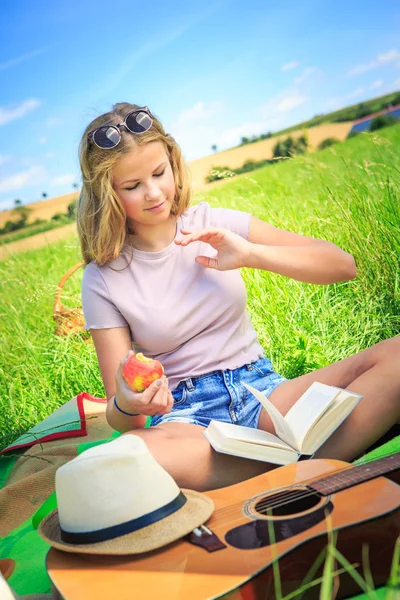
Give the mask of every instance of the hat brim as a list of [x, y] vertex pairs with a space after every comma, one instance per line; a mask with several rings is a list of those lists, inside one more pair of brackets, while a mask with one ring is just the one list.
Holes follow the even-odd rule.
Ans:
[[211, 515], [214, 509], [213, 501], [205, 495], [195, 491], [182, 489], [187, 501], [180, 509], [159, 521], [134, 532], [105, 541], [87, 544], [73, 544], [64, 542], [61, 538], [61, 532], [57, 509], [53, 511], [39, 523], [38, 531], [42, 538], [54, 548], [71, 553], [120, 555], [144, 553], [157, 549], [175, 541], [188, 534], [194, 529], [205, 523]]

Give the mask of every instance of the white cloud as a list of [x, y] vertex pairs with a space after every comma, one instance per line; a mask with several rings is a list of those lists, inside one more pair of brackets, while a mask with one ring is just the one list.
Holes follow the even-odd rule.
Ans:
[[30, 112], [36, 109], [41, 105], [41, 101], [37, 99], [31, 98], [17, 105], [6, 107], [0, 107], [0, 126], [15, 120], [21, 118]]
[[276, 110], [280, 113], [285, 113], [291, 111], [302, 104], [306, 101], [305, 97], [295, 93], [294, 94], [284, 97], [279, 100], [276, 105]]
[[54, 127], [62, 123], [62, 119], [60, 117], [56, 117], [52, 116], [54, 117], [49, 117], [45, 122], [45, 126], [49, 128]]
[[8, 69], [16, 66], [22, 63], [30, 60], [42, 54], [47, 51], [47, 48], [42, 48], [30, 52], [2, 63], [0, 63], [0, 71]]
[[355, 98], [357, 98], [361, 96], [366, 92], [365, 88], [361, 87], [358, 88], [348, 93], [345, 97], [346, 99], [351, 100]]
[[11, 158], [11, 156], [7, 155], [0, 155], [0, 166], [1, 166], [8, 162]]
[[11, 191], [18, 190], [40, 184], [46, 179], [46, 173], [44, 167], [40, 165], [29, 167], [28, 170], [0, 179], [0, 193], [7, 193]]
[[285, 93], [271, 99], [265, 104], [251, 108], [242, 111], [238, 125], [225, 129], [223, 124], [213, 117], [223, 112], [225, 108], [220, 102], [214, 102], [209, 104], [199, 101], [181, 113], [176, 120], [167, 126], [167, 130], [176, 138], [182, 149], [185, 159], [190, 161], [210, 154], [211, 147], [214, 143], [220, 150], [239, 145], [242, 137], [258, 136], [269, 131], [276, 130], [287, 125], [286, 114], [304, 103], [307, 99], [293, 88]]
[[174, 122], [173, 124], [187, 124], [192, 122], [204, 120], [209, 118], [221, 112], [223, 107], [221, 103], [217, 102], [211, 103], [209, 106], [205, 105], [203, 101], [198, 101], [195, 105], [190, 108], [183, 111]]
[[373, 82], [370, 87], [371, 90], [377, 89], [383, 86], [384, 82], [381, 80], [377, 80]]
[[350, 101], [360, 97], [361, 96], [366, 93], [366, 88], [360, 87], [345, 95], [338, 97], [332, 98], [328, 100], [327, 105], [332, 108], [337, 108], [342, 107], [347, 105]]
[[56, 186], [72, 185], [75, 181], [76, 183], [77, 177], [73, 174], [65, 174], [63, 175], [55, 178], [51, 181], [51, 185]]
[[286, 63], [281, 66], [281, 71], [286, 71], [294, 69], [300, 65], [299, 61], [293, 61]]
[[294, 83], [297, 85], [300, 85], [306, 81], [311, 75], [317, 71], [318, 71], [317, 67], [313, 66], [312, 67], [308, 67], [305, 69], [303, 71], [299, 76], [294, 79]]
[[14, 199], [10, 197], [9, 197], [1, 200], [0, 201], [0, 211], [8, 210], [14, 207]]
[[240, 143], [242, 137], [252, 137], [253, 135], [258, 136], [269, 131], [273, 128], [278, 128], [282, 121], [282, 117], [276, 117], [271, 119], [249, 122], [243, 124], [235, 128], [228, 129], [221, 132], [218, 136], [218, 146], [222, 148], [228, 148], [236, 145]]
[[400, 53], [397, 49], [393, 49], [387, 52], [379, 54], [376, 58], [372, 60], [367, 63], [356, 66], [349, 70], [347, 74], [349, 76], [353, 76], [361, 74], [374, 69], [379, 68], [399, 60], [400, 58]]
[[47, 143], [48, 140], [47, 137], [43, 136], [42, 135], [39, 139], [39, 143], [43, 144]]
[[272, 98], [265, 103], [254, 110], [255, 117], [259, 116], [252, 121], [249, 121], [237, 127], [226, 130], [220, 133], [217, 140], [220, 147], [231, 147], [240, 143], [241, 137], [247, 137], [258, 136], [269, 131], [275, 131], [287, 125], [286, 113], [288, 113], [304, 103], [307, 99], [294, 91], [287, 94]]
[[182, 149], [186, 160], [192, 160], [209, 153], [211, 145], [215, 143], [219, 143], [217, 139], [217, 130], [214, 124], [211, 123], [212, 117], [222, 112], [223, 108], [222, 104], [218, 102], [214, 102], [207, 104], [200, 100], [189, 108], [181, 112], [173, 122], [167, 125], [166, 130], [170, 132], [177, 140]]

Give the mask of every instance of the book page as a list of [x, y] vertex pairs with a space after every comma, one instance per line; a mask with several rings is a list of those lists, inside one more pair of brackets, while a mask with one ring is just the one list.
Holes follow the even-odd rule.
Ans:
[[204, 430], [203, 434], [216, 451], [245, 458], [267, 462], [280, 465], [285, 465], [295, 463], [299, 458], [298, 453], [278, 438], [270, 433], [255, 429], [236, 425], [229, 423], [215, 421], [211, 421], [208, 427]]
[[361, 395], [346, 390], [340, 389], [338, 395], [325, 412], [305, 435], [301, 447], [305, 453], [314, 453], [323, 443], [339, 426], [355, 407], [361, 399]]
[[339, 393], [340, 389], [336, 387], [327, 385], [317, 382], [313, 382], [312, 384], [297, 401], [285, 416], [286, 421], [292, 429], [297, 440], [299, 449], [300, 449], [304, 438], [306, 434], [328, 408], [332, 402]]
[[353, 394], [347, 390], [343, 390], [340, 388], [315, 381], [304, 393], [289, 411], [286, 415], [285, 418], [293, 430], [300, 448], [302, 448], [303, 442], [308, 433], [317, 423], [325, 413], [338, 404], [344, 402]]
[[226, 440], [233, 440], [242, 441], [251, 444], [288, 448], [288, 445], [278, 437], [268, 432], [248, 427], [212, 420], [205, 431], [206, 437], [214, 435], [222, 436]]
[[280, 438], [290, 446], [296, 450], [299, 450], [297, 439], [291, 424], [286, 421], [286, 417], [283, 417], [270, 400], [267, 399], [265, 395], [248, 384], [244, 384], [247, 389], [258, 399], [270, 416], [276, 431], [277, 436]]

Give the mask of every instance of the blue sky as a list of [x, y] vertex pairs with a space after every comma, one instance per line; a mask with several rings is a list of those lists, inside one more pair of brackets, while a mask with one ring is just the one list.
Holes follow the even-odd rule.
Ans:
[[0, 210], [12, 207], [16, 198], [28, 203], [40, 200], [43, 192], [52, 197], [73, 191], [72, 184], [80, 182], [77, 149], [82, 131], [94, 117], [109, 110], [113, 103], [123, 101], [149, 106], [179, 143], [187, 161], [210, 154], [213, 143], [221, 150], [237, 145], [242, 137], [280, 129], [321, 113], [400, 89], [400, 5], [397, 0], [376, 2], [332, 0], [323, 1], [311, 0], [276, 2], [265, 0], [205, 0], [200, 3], [166, 1], [136, 2], [129, 0], [70, 0], [59, 3], [52, 0], [2, 0], [0, 7], [2, 39], [0, 55]]

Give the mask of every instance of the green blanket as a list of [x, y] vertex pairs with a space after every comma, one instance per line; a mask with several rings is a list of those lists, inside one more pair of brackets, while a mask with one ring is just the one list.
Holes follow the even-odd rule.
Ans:
[[[17, 594], [50, 593], [50, 581], [45, 568], [45, 558], [49, 547], [38, 534], [36, 528], [41, 519], [52, 510], [56, 504], [54, 492], [40, 509], [31, 517], [5, 537], [0, 539], [0, 558], [11, 558], [16, 561], [17, 567], [8, 582]], [[400, 435], [374, 450], [355, 463], [359, 464], [391, 454], [400, 452]], [[0, 487], [5, 480], [15, 458], [8, 458], [4, 456], [0, 458]], [[78, 453], [94, 445], [110, 441], [121, 434], [114, 432], [106, 439], [101, 442], [85, 443], [79, 444]], [[387, 588], [380, 588], [377, 592], [379, 600], [385, 598]], [[361, 594], [353, 600], [367, 600], [368, 596]]]

